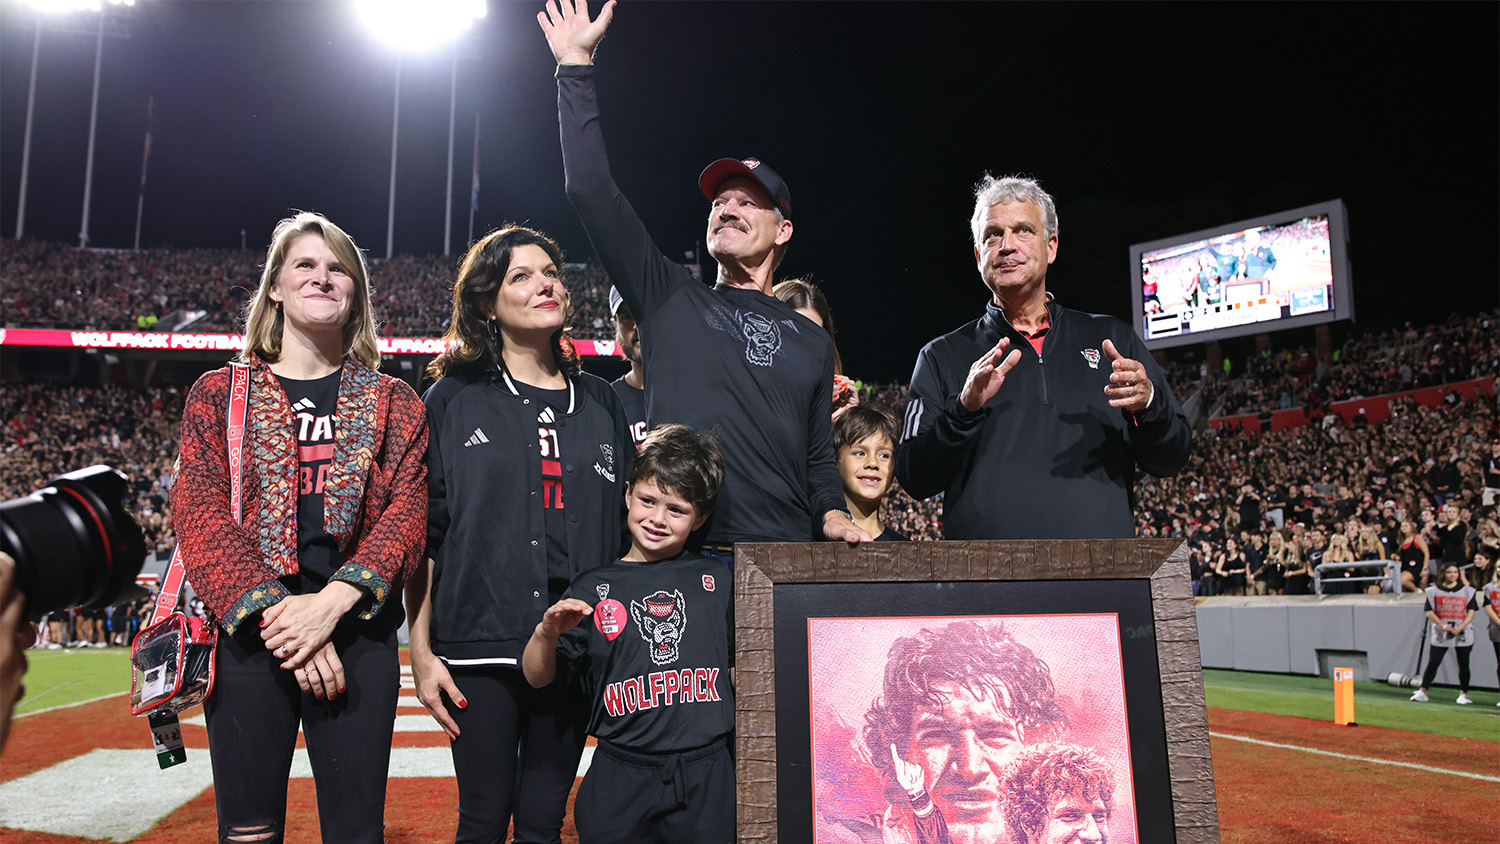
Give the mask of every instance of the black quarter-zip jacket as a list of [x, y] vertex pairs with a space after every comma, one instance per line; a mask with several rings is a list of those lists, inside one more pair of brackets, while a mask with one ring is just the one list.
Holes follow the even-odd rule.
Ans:
[[[992, 301], [984, 316], [928, 343], [917, 356], [896, 463], [897, 478], [909, 494], [920, 499], [944, 492], [943, 532], [946, 539], [1125, 538], [1133, 536], [1133, 477], [1137, 467], [1159, 477], [1175, 474], [1185, 465], [1192, 445], [1192, 430], [1162, 371], [1133, 330], [1118, 318], [1066, 309], [1049, 299], [1050, 324], [1039, 355]], [[1105, 391], [1112, 369], [1102, 345], [1107, 337], [1124, 356], [1142, 362], [1156, 390], [1150, 407], [1135, 415], [1109, 406]], [[958, 401], [971, 365], [1004, 337], [1023, 354], [995, 396], [974, 414]]]

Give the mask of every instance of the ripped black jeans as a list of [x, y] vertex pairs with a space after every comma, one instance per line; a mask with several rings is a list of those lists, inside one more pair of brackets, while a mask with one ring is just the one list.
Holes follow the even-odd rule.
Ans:
[[[278, 667], [282, 661], [263, 648], [257, 624], [246, 624], [235, 637], [220, 633], [214, 690], [205, 705], [220, 842], [282, 842], [289, 785], [304, 791], [315, 783], [322, 841], [377, 844], [385, 839], [383, 815], [396, 704], [399, 691], [399, 665], [395, 630], [350, 619], [340, 624], [332, 636], [345, 672], [346, 692], [327, 702], [302, 692], [291, 672]], [[314, 779], [288, 780], [300, 722]]]

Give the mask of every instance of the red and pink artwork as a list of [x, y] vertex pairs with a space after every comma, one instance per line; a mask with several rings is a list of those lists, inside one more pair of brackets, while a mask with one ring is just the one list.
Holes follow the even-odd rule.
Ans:
[[1052, 842], [1136, 842], [1137, 830], [1118, 615], [1112, 613], [1003, 616], [815, 618], [807, 620], [815, 841], [851, 844], [1048, 844]]

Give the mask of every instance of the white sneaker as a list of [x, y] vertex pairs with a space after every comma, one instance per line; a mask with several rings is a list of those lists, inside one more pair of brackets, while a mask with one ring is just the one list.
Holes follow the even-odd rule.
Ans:
[[1419, 689], [1411, 695], [1410, 700], [1417, 702], [1429, 702], [1429, 697], [1423, 690]]
[[1462, 693], [1457, 697], [1456, 702], [1460, 705], [1468, 705], [1473, 703], [1473, 701], [1467, 693]]

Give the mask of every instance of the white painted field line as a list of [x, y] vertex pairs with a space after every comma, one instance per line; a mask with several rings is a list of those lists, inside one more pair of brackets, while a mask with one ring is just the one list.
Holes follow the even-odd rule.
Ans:
[[1414, 763], [1389, 760], [1355, 755], [1295, 745], [1273, 742], [1242, 736], [1210, 731], [1210, 737], [1232, 740], [1281, 749], [1293, 750], [1348, 760], [1376, 764], [1408, 768], [1431, 773], [1444, 774], [1500, 783], [1500, 776], [1488, 775], [1430, 766]]
[[15, 714], [13, 719], [18, 719], [50, 712], [79, 706], [108, 699], [127, 696], [130, 692], [117, 692], [89, 699], [61, 705]]

